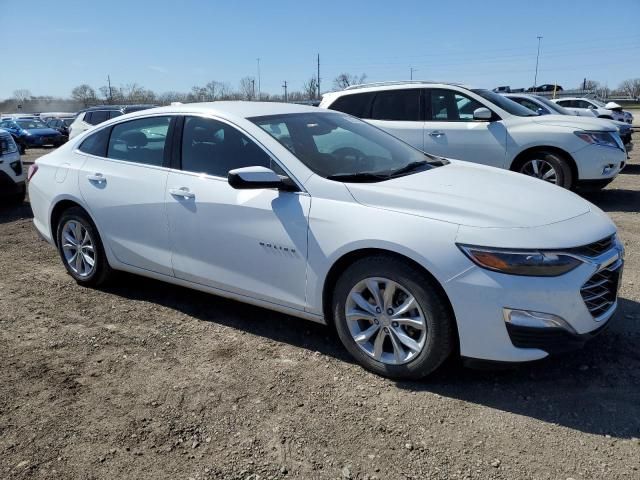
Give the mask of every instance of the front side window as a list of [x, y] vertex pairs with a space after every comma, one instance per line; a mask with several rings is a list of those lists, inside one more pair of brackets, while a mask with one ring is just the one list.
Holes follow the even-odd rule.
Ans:
[[107, 157], [112, 159], [128, 161], [146, 165], [162, 166], [164, 161], [164, 155], [170, 121], [170, 116], [157, 116], [138, 119], [116, 124], [112, 128], [107, 151]]
[[531, 116], [537, 116], [537, 113], [531, 111], [508, 98], [485, 89], [473, 89], [470, 91], [479, 96], [512, 115], [524, 117]]
[[182, 139], [181, 160], [182, 170], [197, 173], [202, 173], [219, 177], [227, 177], [228, 171], [239, 168], [253, 166], [261, 166], [274, 169], [274, 165], [266, 152], [245, 135], [235, 128], [225, 123], [210, 119], [198, 117], [185, 117]]
[[483, 107], [483, 105], [472, 99], [455, 91], [435, 89], [431, 91], [431, 118], [435, 121], [473, 121], [473, 112], [477, 109]]
[[372, 182], [386, 180], [396, 174], [406, 174], [431, 168], [428, 162], [431, 158], [391, 135], [362, 121], [342, 114], [322, 112], [314, 113], [309, 112], [258, 117], [249, 119], [289, 149], [301, 162], [318, 175], [338, 181], [349, 181]]
[[327, 108], [338, 111], [361, 118], [370, 118], [371, 104], [375, 94], [373, 93], [360, 93], [356, 94], [352, 94], [344, 95], [340, 97]]
[[542, 109], [543, 112], [548, 114], [549, 113], [547, 109], [526, 98], [511, 98], [512, 100], [525, 107], [534, 112], [538, 113], [538, 109]]
[[594, 105], [591, 103], [587, 101], [583, 100], [576, 100], [574, 101], [576, 109], [577, 108], [587, 109], [590, 108], [594, 108]]
[[420, 121], [420, 90], [416, 89], [399, 89], [395, 90], [383, 91], [376, 93], [372, 106], [371, 119], [379, 120], [406, 121]]
[[108, 113], [110, 112], [104, 111], [93, 111], [91, 117], [91, 121], [87, 123], [91, 123], [93, 125], [97, 125], [105, 121], [109, 118]]

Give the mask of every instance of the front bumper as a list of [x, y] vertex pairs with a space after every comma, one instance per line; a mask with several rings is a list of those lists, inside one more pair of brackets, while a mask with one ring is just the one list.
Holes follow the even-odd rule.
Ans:
[[590, 145], [577, 151], [572, 154], [576, 164], [578, 172], [578, 181], [614, 179], [618, 174], [624, 165], [627, 157], [626, 151], [622, 148], [618, 148], [596, 145]]
[[20, 194], [25, 191], [25, 181], [12, 178], [10, 175], [3, 171], [0, 171], [0, 196], [9, 196], [13, 195]]
[[45, 137], [39, 136], [25, 136], [21, 137], [22, 142], [28, 147], [51, 146], [57, 146], [63, 144], [64, 140], [62, 136], [58, 135], [58, 136]]

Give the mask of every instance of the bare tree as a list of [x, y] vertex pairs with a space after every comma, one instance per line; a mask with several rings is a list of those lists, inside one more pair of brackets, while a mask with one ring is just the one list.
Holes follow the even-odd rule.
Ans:
[[619, 90], [623, 91], [625, 94], [634, 99], [640, 98], [640, 78], [633, 79], [629, 79], [622, 82], [619, 87]]
[[334, 88], [337, 90], [341, 90], [353, 85], [364, 83], [367, 77], [367, 75], [363, 73], [360, 76], [347, 73], [342, 73], [334, 79]]
[[97, 102], [96, 92], [92, 87], [87, 84], [83, 84], [73, 88], [71, 94], [72, 98], [77, 101], [83, 104], [85, 108]]
[[29, 100], [32, 96], [30, 90], [26, 89], [18, 89], [13, 92], [13, 97], [20, 103], [22, 103]]
[[311, 100], [315, 99], [317, 96], [318, 84], [316, 75], [312, 75], [312, 77], [303, 84], [303, 90], [306, 97]]
[[183, 103], [188, 101], [186, 94], [180, 92], [172, 91], [168, 91], [170, 92], [165, 92], [157, 96], [157, 102], [164, 105], [167, 105], [173, 102], [183, 102]]
[[241, 79], [239, 87], [242, 98], [248, 100], [252, 100], [255, 96], [255, 79], [252, 77], [245, 77]]

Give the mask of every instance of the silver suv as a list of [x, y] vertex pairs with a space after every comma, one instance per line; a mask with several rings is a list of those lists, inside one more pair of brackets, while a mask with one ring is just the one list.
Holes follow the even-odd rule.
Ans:
[[0, 129], [0, 198], [11, 203], [21, 203], [24, 199], [26, 191], [25, 181], [26, 175], [16, 143], [10, 133], [4, 130]]

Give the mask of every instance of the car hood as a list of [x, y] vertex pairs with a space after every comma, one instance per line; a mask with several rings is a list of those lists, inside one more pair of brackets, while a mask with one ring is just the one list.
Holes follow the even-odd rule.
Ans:
[[505, 170], [452, 160], [450, 164], [422, 172], [377, 183], [351, 183], [345, 184], [356, 201], [367, 206], [409, 214], [467, 226], [501, 228], [535, 227], [560, 222], [590, 212], [590, 204], [572, 192], [543, 181]]
[[31, 129], [24, 129], [24, 130], [33, 135], [47, 135], [58, 134], [60, 133], [56, 130], [51, 128], [35, 128]]
[[618, 104], [614, 102], [608, 102], [605, 106], [604, 108], [611, 110], [620, 110], [622, 109], [621, 105]]
[[600, 119], [580, 116], [558, 115], [543, 115], [538, 117], [532, 117], [533, 121], [539, 124], [571, 128], [585, 130], [612, 131], [617, 130], [612, 126], [603, 124]]

